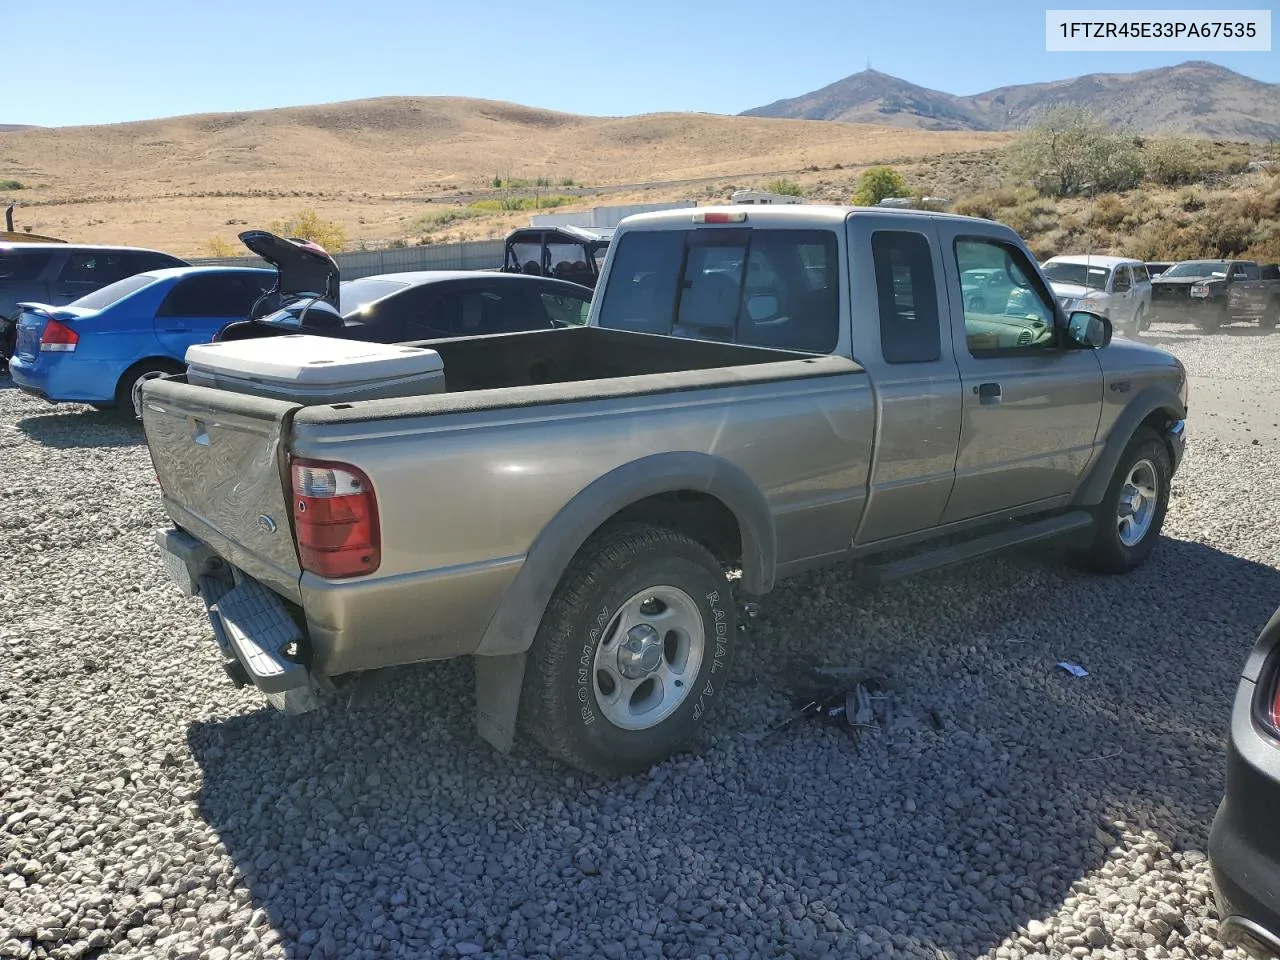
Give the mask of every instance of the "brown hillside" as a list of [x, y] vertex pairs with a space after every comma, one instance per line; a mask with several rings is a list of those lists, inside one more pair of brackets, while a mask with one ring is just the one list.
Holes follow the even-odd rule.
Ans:
[[[966, 131], [940, 133], [846, 124], [694, 114], [659, 114], [620, 118], [583, 117], [481, 99], [398, 97], [243, 113], [200, 115], [103, 126], [16, 130], [0, 138], [0, 179], [20, 180], [28, 189], [0, 195], [0, 202], [21, 202], [17, 219], [23, 226], [81, 241], [142, 243], [198, 256], [210, 236], [233, 237], [242, 219], [257, 226], [307, 205], [344, 224], [352, 240], [402, 236], [427, 197], [486, 192], [492, 177], [542, 178], [595, 188], [628, 184], [650, 185], [646, 198], [695, 192], [673, 181], [791, 173], [811, 166], [858, 165], [886, 158], [921, 157], [986, 148], [1006, 142], [1009, 135]], [[589, 194], [582, 205], [610, 202]]]

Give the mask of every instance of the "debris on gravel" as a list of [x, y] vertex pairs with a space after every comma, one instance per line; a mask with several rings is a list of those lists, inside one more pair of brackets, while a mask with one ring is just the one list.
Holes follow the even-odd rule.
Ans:
[[[1208, 828], [1222, 789], [1224, 739], [1235, 681], [1249, 645], [1280, 600], [1280, 447], [1249, 424], [1280, 418], [1272, 372], [1280, 366], [1280, 337], [1205, 336], [1157, 327], [1151, 338], [1187, 359], [1193, 380], [1190, 452], [1177, 478], [1164, 538], [1147, 567], [1128, 577], [1096, 577], [1077, 572], [1044, 548], [870, 591], [844, 565], [780, 584], [737, 654], [735, 683], [700, 743], [644, 775], [603, 784], [551, 763], [527, 746], [498, 756], [473, 735], [470, 664], [460, 661], [397, 670], [365, 698], [286, 718], [226, 682], [201, 608], [165, 582], [149, 534], [165, 520], [139, 426], [83, 407], [52, 407], [0, 385], [0, 958], [251, 958], [522, 957], [850, 958], [1239, 957], [1220, 947], [1204, 852]], [[765, 737], [795, 715], [794, 697], [816, 666], [853, 672], [838, 687], [868, 727], [802, 722]], [[1232, 397], [1238, 429], [1215, 435], [1212, 403], [1197, 404], [1199, 383]], [[1073, 678], [1058, 662], [1088, 664], [1088, 677]]]

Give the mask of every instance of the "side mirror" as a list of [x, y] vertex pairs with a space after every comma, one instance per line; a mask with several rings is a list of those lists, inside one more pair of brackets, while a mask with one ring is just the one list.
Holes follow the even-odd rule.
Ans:
[[1108, 318], [1086, 311], [1078, 310], [1071, 313], [1068, 320], [1068, 334], [1074, 342], [1083, 347], [1094, 349], [1104, 347], [1111, 342], [1113, 331], [1112, 324]]

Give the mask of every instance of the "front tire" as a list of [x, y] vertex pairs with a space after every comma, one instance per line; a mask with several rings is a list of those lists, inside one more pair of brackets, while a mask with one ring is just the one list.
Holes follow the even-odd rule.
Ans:
[[555, 758], [600, 777], [622, 776], [644, 770], [673, 753], [696, 733], [727, 684], [736, 634], [736, 609], [722, 567], [705, 547], [681, 533], [644, 523], [609, 527], [589, 539], [571, 563], [549, 603], [533, 643], [521, 698], [521, 726]]
[[1135, 434], [1123, 453], [1102, 502], [1097, 509], [1097, 520], [1093, 542], [1084, 557], [1086, 566], [1100, 573], [1125, 573], [1135, 569], [1145, 562], [1158, 541], [1169, 501], [1172, 464], [1169, 452], [1161, 438], [1151, 428], [1141, 427]]

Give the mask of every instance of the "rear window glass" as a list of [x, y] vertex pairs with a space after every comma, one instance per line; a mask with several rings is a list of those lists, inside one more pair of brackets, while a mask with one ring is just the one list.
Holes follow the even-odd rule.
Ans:
[[134, 293], [153, 282], [156, 278], [147, 274], [138, 274], [118, 281], [103, 287], [74, 301], [72, 306], [90, 309], [103, 309]]
[[0, 250], [0, 281], [34, 281], [52, 260], [53, 251], [6, 251]]
[[355, 312], [363, 306], [387, 296], [407, 286], [405, 282], [363, 278], [340, 284], [339, 303], [340, 312], [345, 316]]
[[837, 243], [834, 232], [819, 230], [710, 229], [686, 231], [639, 231], [623, 234], [614, 257], [600, 309], [600, 327], [822, 353], [835, 349], [839, 329]]

